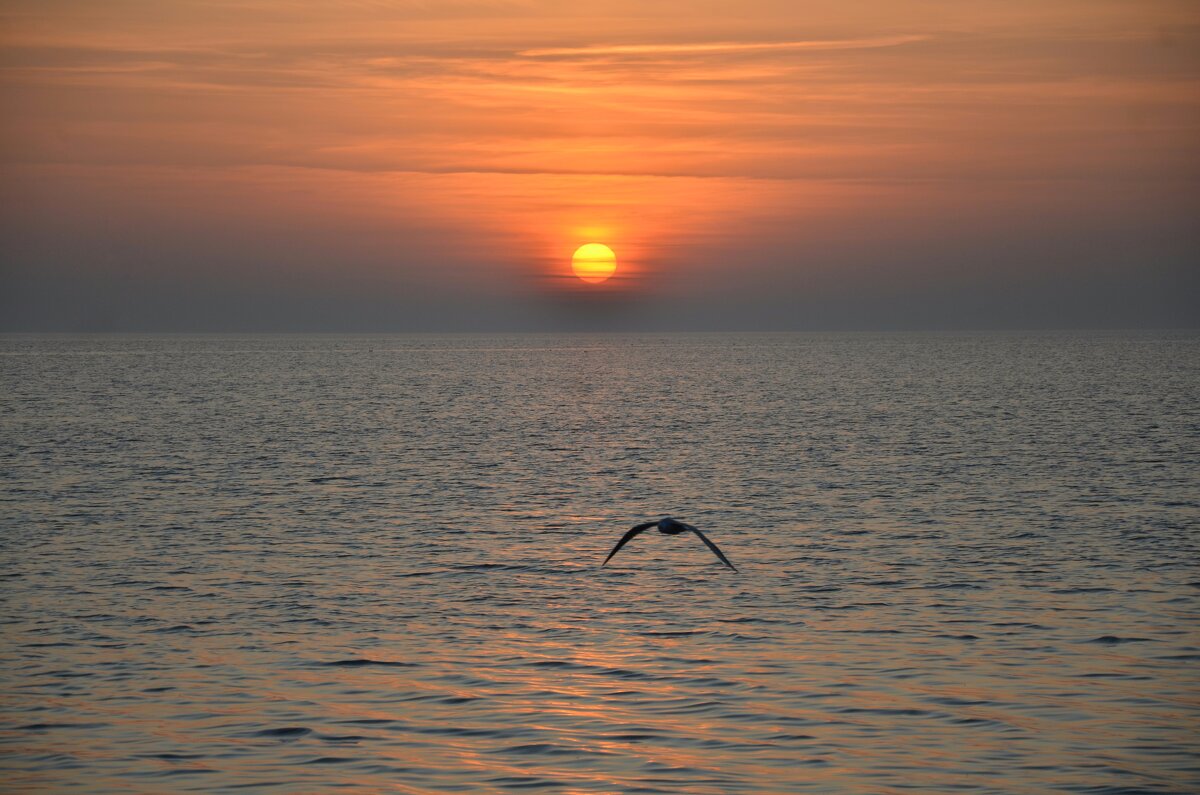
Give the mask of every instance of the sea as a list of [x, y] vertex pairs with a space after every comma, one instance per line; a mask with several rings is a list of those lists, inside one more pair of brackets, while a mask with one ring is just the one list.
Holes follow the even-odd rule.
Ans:
[[[378, 335], [0, 335], [0, 791], [16, 793], [762, 793], [1198, 793], [1200, 776], [1200, 332]], [[602, 568], [603, 559], [630, 526], [670, 515], [701, 528], [738, 569], [726, 568], [695, 535], [639, 534]]]

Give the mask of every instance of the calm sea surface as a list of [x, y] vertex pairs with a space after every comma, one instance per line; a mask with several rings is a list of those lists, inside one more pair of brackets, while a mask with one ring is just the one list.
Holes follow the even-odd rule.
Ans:
[[[1200, 337], [1194, 334], [884, 335], [0, 337], [0, 672], [0, 787], [11, 792], [144, 793], [202, 792], [601, 793], [1200, 792]], [[695, 537], [643, 534], [601, 569], [598, 564], [630, 525], [669, 513], [703, 528], [742, 571], [730, 572]]]

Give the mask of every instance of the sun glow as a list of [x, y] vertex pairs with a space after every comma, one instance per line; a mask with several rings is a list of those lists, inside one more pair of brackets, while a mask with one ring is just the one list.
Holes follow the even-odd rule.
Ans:
[[580, 279], [585, 282], [596, 284], [603, 282], [611, 277], [616, 269], [616, 258], [614, 252], [606, 245], [598, 243], [588, 243], [579, 247], [575, 252], [572, 259], [572, 266], [574, 274]]

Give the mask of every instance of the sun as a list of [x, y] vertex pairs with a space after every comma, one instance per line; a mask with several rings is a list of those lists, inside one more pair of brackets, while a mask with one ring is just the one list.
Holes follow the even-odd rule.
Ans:
[[616, 258], [614, 252], [606, 245], [598, 243], [588, 243], [579, 247], [574, 253], [572, 260], [573, 273], [584, 282], [595, 284], [603, 282], [611, 277], [616, 269]]

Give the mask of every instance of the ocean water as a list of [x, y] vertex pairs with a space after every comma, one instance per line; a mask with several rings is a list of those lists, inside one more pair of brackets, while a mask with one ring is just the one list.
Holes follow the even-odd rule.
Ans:
[[[1200, 554], [1200, 337], [1195, 334], [1057, 334], [462, 336], [0, 336], [0, 621], [0, 787], [9, 792], [778, 793], [1147, 793], [1200, 791]], [[669, 513], [701, 527], [741, 570], [730, 572], [694, 537], [642, 534], [602, 569], [599, 564], [627, 527]]]

